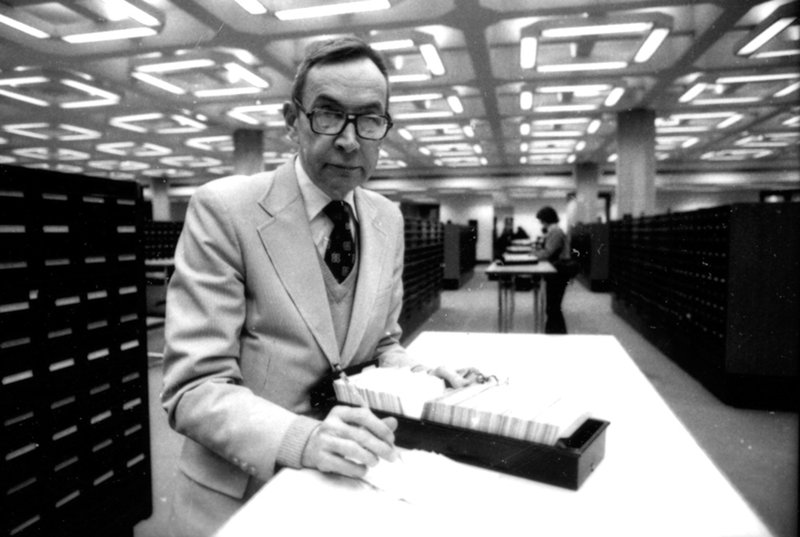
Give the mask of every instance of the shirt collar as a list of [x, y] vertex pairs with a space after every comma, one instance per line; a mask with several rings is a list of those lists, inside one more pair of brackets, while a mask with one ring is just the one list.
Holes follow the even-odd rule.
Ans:
[[[332, 199], [321, 189], [314, 183], [303, 168], [300, 158], [296, 157], [294, 165], [299, 187], [304, 200], [307, 214], [309, 221], [313, 220], [324, 208]], [[354, 196], [354, 192], [350, 191], [346, 195], [344, 199], [350, 206], [353, 217], [358, 221], [355, 204]]]

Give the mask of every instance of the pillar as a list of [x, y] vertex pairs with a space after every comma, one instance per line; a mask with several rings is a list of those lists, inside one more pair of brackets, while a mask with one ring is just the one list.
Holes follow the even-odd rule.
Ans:
[[576, 184], [576, 201], [575, 220], [570, 224], [582, 223], [586, 224], [595, 222], [597, 218], [598, 194], [599, 186], [600, 168], [597, 163], [588, 162], [575, 164], [573, 170], [573, 174]]
[[234, 173], [237, 174], [249, 175], [263, 171], [263, 131], [254, 129], [238, 129], [233, 132], [234, 154]]
[[171, 221], [171, 206], [168, 191], [168, 181], [167, 177], [155, 177], [151, 179], [151, 189], [152, 197], [151, 201], [152, 207], [152, 216], [154, 221]]
[[655, 111], [648, 109], [635, 109], [617, 113], [617, 206], [619, 216], [629, 215], [637, 217], [643, 214], [652, 214], [655, 210]]

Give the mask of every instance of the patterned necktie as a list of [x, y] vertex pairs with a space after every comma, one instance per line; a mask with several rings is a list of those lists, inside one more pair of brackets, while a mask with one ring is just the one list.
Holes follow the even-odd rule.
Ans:
[[340, 284], [353, 269], [355, 258], [355, 245], [351, 229], [349, 215], [344, 201], [331, 201], [323, 210], [332, 221], [334, 225], [329, 237], [329, 242], [325, 254], [325, 261], [332, 273]]

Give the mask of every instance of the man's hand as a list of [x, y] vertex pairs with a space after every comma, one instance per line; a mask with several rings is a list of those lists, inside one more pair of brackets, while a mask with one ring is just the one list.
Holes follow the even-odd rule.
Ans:
[[482, 383], [488, 380], [480, 371], [472, 367], [460, 369], [455, 371], [443, 366], [438, 366], [430, 372], [432, 374], [440, 378], [444, 379], [448, 386], [454, 388], [459, 388], [471, 385], [477, 383]]
[[394, 433], [398, 425], [396, 419], [389, 417], [380, 420], [368, 408], [360, 407], [336, 406], [329, 413], [323, 422], [313, 431], [303, 452], [301, 464], [306, 467], [357, 478], [364, 477], [368, 467], [376, 465], [380, 457], [390, 461], [395, 460]]

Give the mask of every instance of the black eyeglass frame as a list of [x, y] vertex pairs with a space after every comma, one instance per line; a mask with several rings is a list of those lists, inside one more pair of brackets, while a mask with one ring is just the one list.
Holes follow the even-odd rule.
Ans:
[[[307, 116], [312, 132], [322, 135], [337, 136], [341, 134], [351, 122], [354, 126], [357, 137], [367, 140], [374, 141], [383, 140], [393, 126], [392, 118], [388, 113], [384, 114], [367, 113], [361, 114], [352, 114], [334, 110], [329, 110], [313, 109], [308, 112], [297, 99], [293, 99], [294, 102], [300, 111], [301, 111]], [[340, 114], [345, 117], [341, 129], [337, 132], [320, 132], [315, 129], [313, 115], [319, 111], [324, 111], [330, 113]], [[385, 133], [378, 138], [371, 138], [363, 136], [359, 133], [358, 118], [365, 116], [372, 116], [379, 117], [387, 121]]]

